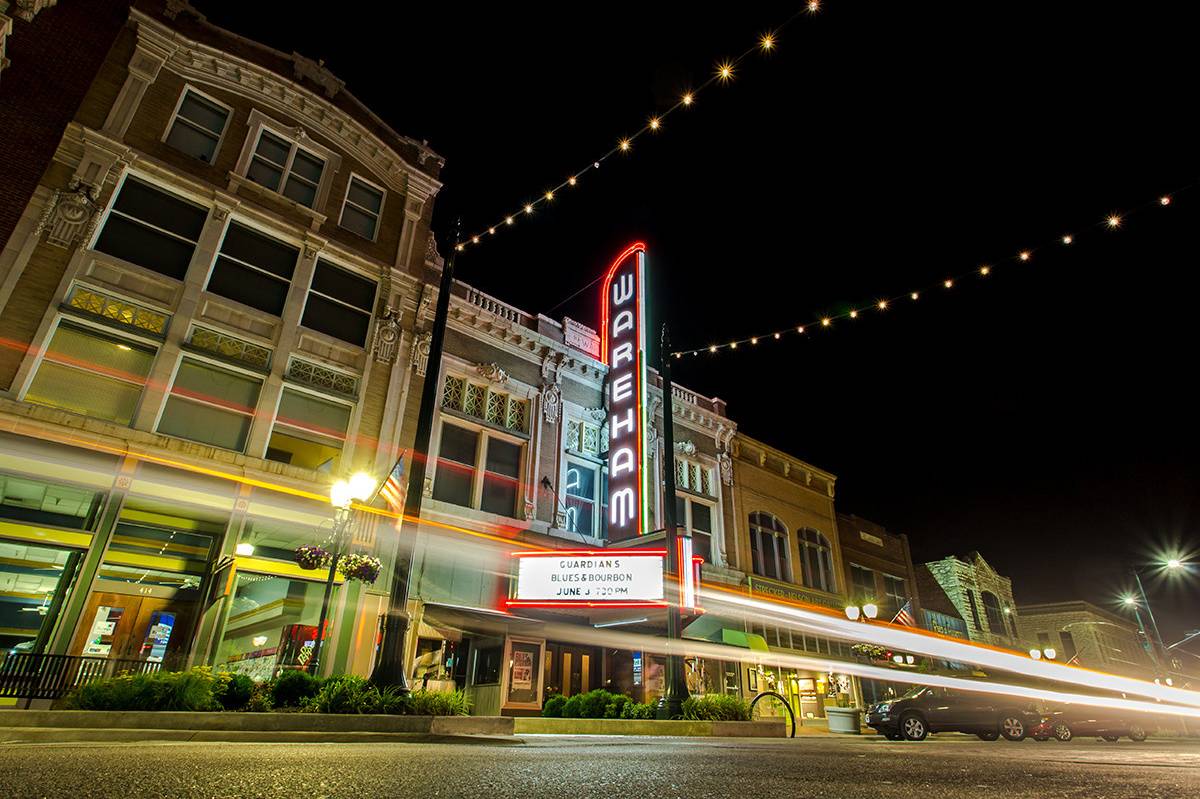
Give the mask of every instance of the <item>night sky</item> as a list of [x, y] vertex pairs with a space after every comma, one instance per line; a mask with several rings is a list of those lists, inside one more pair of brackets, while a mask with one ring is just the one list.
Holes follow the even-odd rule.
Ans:
[[[704, 91], [694, 107], [670, 115], [662, 130], [562, 192], [553, 204], [458, 259], [460, 278], [525, 310], [598, 324], [597, 288], [563, 300], [591, 282], [628, 241], [643, 238], [649, 247], [654, 314], [669, 324], [678, 347], [698, 347], [790, 327], [922, 287], [922, 298], [838, 322], [828, 330], [678, 362], [676, 381], [705, 395], [723, 397], [740, 428], [839, 476], [837, 506], [908, 534], [919, 561], [977, 549], [1014, 582], [1018, 603], [1085, 598], [1109, 608], [1131, 582], [1127, 571], [1170, 549], [1200, 552], [1200, 464], [1195, 406], [1200, 189], [1184, 190], [1199, 175], [1193, 20], [1169, 4], [1088, 2], [858, 3], [832, 1], [781, 31], [776, 52], [743, 61], [731, 83]], [[357, 96], [401, 133], [425, 140], [447, 160], [434, 223], [444, 242], [459, 215], [470, 232], [494, 223], [584, 166], [710, 76], [718, 59], [736, 55], [803, 4], [584, 4], [400, 5], [392, 18], [314, 2], [197, 3], [211, 21], [286, 51], [323, 59]], [[1167, 643], [1200, 625], [1200, 567], [1189, 580], [1147, 582]], [[940, 281], [987, 263], [995, 270], [941, 289]], [[1113, 212], [1125, 215], [1117, 232], [1101, 224]], [[1012, 257], [1032, 248], [1028, 264]]]

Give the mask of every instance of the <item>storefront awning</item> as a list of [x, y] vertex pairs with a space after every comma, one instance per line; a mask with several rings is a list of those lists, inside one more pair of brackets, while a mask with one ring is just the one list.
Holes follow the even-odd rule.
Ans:
[[760, 635], [725, 626], [728, 622], [716, 617], [706, 615], [700, 617], [686, 628], [683, 637], [695, 640], [701, 640], [749, 649], [755, 651], [768, 652], [769, 648], [764, 638]]

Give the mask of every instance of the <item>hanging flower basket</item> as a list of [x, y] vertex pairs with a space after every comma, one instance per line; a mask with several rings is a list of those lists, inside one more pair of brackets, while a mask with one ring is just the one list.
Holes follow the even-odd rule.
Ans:
[[379, 577], [382, 567], [381, 559], [371, 556], [362, 554], [352, 553], [341, 559], [338, 569], [347, 580], [358, 580], [369, 585], [374, 583]]
[[302, 569], [313, 570], [328, 566], [331, 561], [331, 554], [320, 546], [310, 545], [302, 545], [295, 550], [295, 560]]
[[865, 643], [858, 643], [851, 646], [851, 651], [857, 656], [871, 660], [885, 660], [888, 656], [888, 652], [884, 647], [873, 644]]

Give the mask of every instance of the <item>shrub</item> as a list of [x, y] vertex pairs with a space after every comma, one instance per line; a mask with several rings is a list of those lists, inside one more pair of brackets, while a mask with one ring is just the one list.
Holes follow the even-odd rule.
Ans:
[[707, 694], [705, 695], [693, 695], [684, 700], [682, 707], [683, 719], [707, 721], [750, 721], [750, 707], [747, 701], [738, 696], [723, 694]]
[[302, 709], [307, 712], [315, 712], [341, 714], [368, 714], [381, 712], [382, 698], [379, 689], [372, 685], [364, 678], [351, 675], [344, 675], [329, 678], [322, 683], [318, 692], [303, 702]]
[[299, 707], [308, 699], [316, 695], [321, 687], [321, 680], [305, 671], [297, 670], [286, 670], [270, 683], [271, 687], [270, 692], [272, 705], [277, 708], [288, 707]]
[[409, 694], [406, 699], [404, 712], [414, 715], [449, 716], [464, 716], [469, 714], [470, 708], [470, 702], [464, 691], [446, 691], [442, 692], [422, 690], [417, 690]]
[[559, 718], [563, 716], [564, 705], [568, 701], [566, 697], [557, 694], [548, 698], [544, 703], [542, 713], [543, 717], [550, 717]]
[[654, 719], [656, 714], [656, 709], [654, 705], [650, 703], [640, 703], [629, 701], [622, 709], [621, 718], [626, 719]]
[[615, 695], [605, 689], [595, 689], [582, 695], [580, 711], [582, 718], [604, 718], [607, 706]]
[[254, 691], [255, 685], [252, 679], [247, 675], [224, 672], [217, 675], [214, 686], [214, 697], [225, 710], [239, 710], [247, 706]]
[[577, 694], [567, 699], [562, 709], [562, 717], [567, 718], [578, 718], [582, 717], [582, 707], [583, 695]]
[[192, 711], [206, 711], [219, 710], [221, 706], [214, 696], [215, 679], [209, 669], [198, 667], [185, 672], [160, 672], [137, 674], [122, 674], [114, 677], [95, 680], [77, 688], [64, 702], [66, 707], [87, 710]]
[[633, 701], [631, 697], [623, 694], [616, 694], [612, 696], [604, 710], [604, 718], [613, 719], [617, 719], [622, 718], [622, 713], [626, 705]]
[[250, 712], [270, 712], [273, 708], [273, 704], [271, 696], [271, 690], [274, 686], [270, 681], [253, 685], [252, 692], [245, 709]]

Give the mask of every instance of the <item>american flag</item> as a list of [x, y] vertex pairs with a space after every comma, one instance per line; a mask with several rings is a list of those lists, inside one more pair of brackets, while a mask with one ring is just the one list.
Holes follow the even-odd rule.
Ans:
[[380, 489], [380, 493], [383, 497], [392, 511], [396, 513], [402, 512], [405, 500], [403, 483], [404, 467], [403, 454], [397, 460], [391, 472]]
[[912, 614], [911, 601], [907, 599], [905, 603], [897, 613], [892, 621], [893, 624], [917, 627], [916, 620]]

